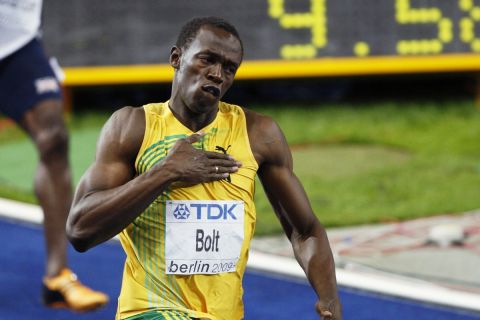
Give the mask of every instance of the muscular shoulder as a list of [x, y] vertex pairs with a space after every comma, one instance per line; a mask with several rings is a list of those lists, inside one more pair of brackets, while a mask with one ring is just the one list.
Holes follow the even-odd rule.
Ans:
[[255, 157], [260, 166], [265, 163], [278, 163], [279, 161], [288, 160], [290, 153], [287, 143], [282, 131], [276, 122], [270, 117], [244, 108], [245, 113], [250, 144]]
[[139, 107], [124, 107], [114, 112], [104, 126], [101, 133], [97, 148], [97, 154], [106, 152], [115, 154], [119, 156], [130, 158], [135, 157], [142, 143], [145, 129], [145, 114], [143, 108]]

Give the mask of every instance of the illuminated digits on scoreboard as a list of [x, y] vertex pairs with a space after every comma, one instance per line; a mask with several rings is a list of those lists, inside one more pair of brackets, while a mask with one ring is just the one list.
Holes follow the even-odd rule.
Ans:
[[445, 18], [439, 8], [432, 7], [430, 8], [411, 8], [411, 0], [396, 0], [396, 21], [400, 24], [404, 25], [413, 24], [436, 24], [438, 27], [438, 34], [437, 38], [417, 40], [400, 40], [397, 44], [397, 52], [402, 55], [417, 54], [433, 54], [442, 53], [443, 45], [452, 41], [453, 37], [453, 27], [451, 19]]
[[459, 6], [462, 11], [466, 12], [470, 16], [465, 17], [460, 20], [460, 39], [464, 42], [470, 44], [472, 51], [476, 52], [480, 52], [480, 38], [475, 37], [475, 23], [480, 21], [480, 6], [475, 6], [472, 0], [459, 0]]
[[[385, 0], [371, 11], [362, 7], [341, 11], [341, 7], [349, 3], [353, 6], [361, 6], [358, 2], [350, 0], [303, 0], [310, 7], [304, 12], [287, 12], [288, 4], [295, 4], [294, 0], [268, 0], [268, 13], [270, 17], [277, 21], [281, 29], [290, 31], [299, 30], [307, 31], [299, 34], [301, 39], [298, 43], [281, 44], [279, 54], [282, 59], [313, 59], [320, 55], [333, 56], [350, 56], [363, 57], [370, 56], [372, 51], [377, 55], [432, 55], [465, 52], [471, 52], [480, 53], [480, 0], [425, 1], [419, 0]], [[395, 32], [388, 35], [394, 41], [388, 41], [386, 46], [382, 46], [377, 37], [377, 32], [362, 33], [360, 39], [359, 32], [354, 32], [357, 25], [365, 23], [357, 19], [379, 19], [378, 26], [387, 25], [386, 31]], [[341, 30], [328, 31], [327, 23], [330, 19], [345, 19], [340, 22], [330, 24], [331, 29], [341, 25]], [[349, 21], [349, 13], [364, 10], [362, 15], [354, 16]], [[381, 14], [386, 12], [391, 13], [393, 8], [395, 16]], [[378, 36], [383, 36], [384, 29], [378, 31]], [[346, 14], [340, 18], [337, 14]]]
[[302, 13], [286, 13], [284, 0], [269, 0], [269, 14], [273, 19], [278, 19], [281, 27], [285, 29], [311, 29], [311, 43], [307, 44], [292, 44], [282, 45], [280, 53], [281, 57], [285, 59], [299, 59], [314, 58], [317, 54], [317, 50], [327, 46], [327, 25], [326, 0], [310, 0], [310, 12]]

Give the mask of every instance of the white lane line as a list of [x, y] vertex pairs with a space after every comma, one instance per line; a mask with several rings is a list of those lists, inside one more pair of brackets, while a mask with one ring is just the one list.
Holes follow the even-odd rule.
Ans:
[[[480, 295], [472, 293], [456, 290], [433, 284], [429, 282], [417, 279], [400, 276], [395, 274], [379, 272], [378, 273], [348, 270], [340, 268], [336, 268], [337, 284], [341, 286], [388, 295], [429, 303], [476, 311], [480, 311]], [[294, 259], [257, 252], [250, 252], [248, 263], [250, 268], [266, 272], [270, 272], [297, 277], [305, 278], [304, 272]]]

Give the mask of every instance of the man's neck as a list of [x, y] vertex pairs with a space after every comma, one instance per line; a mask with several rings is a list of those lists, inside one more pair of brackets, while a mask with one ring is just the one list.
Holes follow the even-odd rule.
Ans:
[[218, 108], [211, 112], [203, 113], [196, 113], [194, 112], [182, 103], [175, 103], [170, 99], [169, 106], [171, 111], [177, 120], [192, 131], [196, 132], [200, 130], [210, 124], [216, 117], [217, 111], [218, 113]]

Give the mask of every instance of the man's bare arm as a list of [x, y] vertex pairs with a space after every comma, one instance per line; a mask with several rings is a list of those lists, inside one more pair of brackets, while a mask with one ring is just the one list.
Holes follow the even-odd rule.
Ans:
[[195, 134], [177, 141], [166, 157], [143, 174], [136, 176], [134, 162], [141, 145], [145, 128], [145, 117], [143, 109], [126, 107], [114, 113], [104, 127], [99, 139], [95, 161], [82, 178], [77, 189], [67, 223], [67, 234], [74, 247], [79, 251], [84, 251], [113, 237], [125, 228], [139, 215], [164, 191], [174, 182], [186, 182], [192, 184], [223, 179], [237, 170], [239, 164], [227, 155], [213, 152], [207, 152], [193, 148], [191, 144], [201, 139], [201, 134]]
[[251, 114], [247, 117], [250, 121], [249, 129], [250, 139], [255, 156], [260, 166], [258, 174], [267, 195], [285, 231], [293, 246], [295, 257], [304, 270], [310, 283], [319, 296], [319, 300], [316, 306], [317, 311], [323, 319], [341, 319], [341, 307], [338, 297], [335, 273], [335, 267], [332, 254], [325, 230], [314, 214], [306, 194], [301, 184], [293, 172], [293, 162], [290, 149], [280, 129], [272, 119], [265, 117]]

